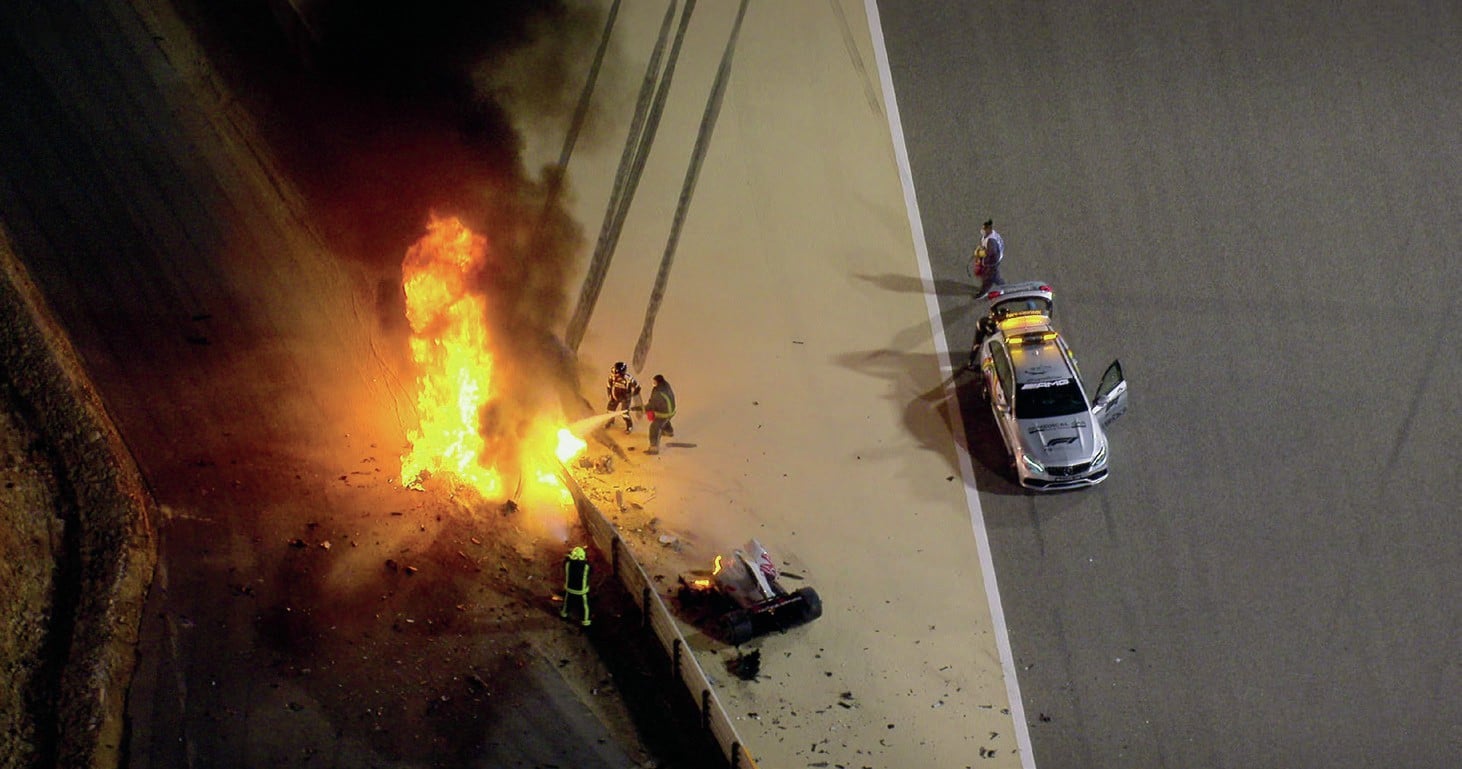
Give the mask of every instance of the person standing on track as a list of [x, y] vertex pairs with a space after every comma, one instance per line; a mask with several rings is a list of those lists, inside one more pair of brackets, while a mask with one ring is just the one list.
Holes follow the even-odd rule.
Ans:
[[676, 402], [673, 390], [663, 375], [657, 374], [653, 377], [654, 386], [645, 409], [646, 418], [650, 421], [650, 445], [647, 454], [658, 454], [661, 434], [673, 438], [674, 430], [671, 420], [675, 416]]
[[565, 592], [560, 614], [562, 618], [578, 617], [582, 626], [586, 627], [591, 625], [589, 610], [589, 585], [590, 565], [587, 560], [585, 548], [579, 546], [572, 548], [565, 560]]
[[974, 277], [982, 281], [975, 293], [977, 297], [982, 296], [994, 287], [1005, 284], [999, 273], [999, 266], [1004, 254], [1004, 244], [1002, 236], [993, 228], [993, 220], [986, 220], [981, 229], [982, 237], [981, 242], [975, 251], [971, 264], [971, 270]]
[[[606, 389], [608, 400], [607, 411], [621, 411], [624, 420], [626, 433], [633, 432], [633, 423], [630, 413], [632, 402], [640, 397], [641, 387], [633, 375], [628, 371], [627, 364], [623, 361], [614, 363], [607, 382]], [[606, 425], [606, 429], [613, 426], [614, 419], [612, 416]]]

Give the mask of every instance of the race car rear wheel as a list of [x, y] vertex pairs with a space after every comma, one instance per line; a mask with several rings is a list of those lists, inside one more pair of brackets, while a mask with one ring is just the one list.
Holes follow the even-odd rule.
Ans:
[[802, 599], [802, 609], [800, 621], [805, 623], [816, 619], [822, 615], [822, 604], [819, 596], [811, 586], [796, 590], [795, 594]]
[[753, 638], [755, 634], [751, 614], [744, 610], [736, 610], [723, 615], [718, 622], [719, 634], [726, 643], [733, 645], [739, 645]]

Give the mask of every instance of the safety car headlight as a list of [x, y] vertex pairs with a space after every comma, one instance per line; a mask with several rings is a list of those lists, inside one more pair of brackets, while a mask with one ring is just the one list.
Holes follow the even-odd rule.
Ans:
[[1092, 467], [1098, 467], [1102, 466], [1107, 462], [1109, 444], [1104, 441], [1092, 461]]
[[1027, 468], [1033, 472], [1039, 474], [1045, 474], [1045, 467], [1039, 462], [1033, 459], [1030, 455], [1022, 453], [1021, 455], [1021, 459]]

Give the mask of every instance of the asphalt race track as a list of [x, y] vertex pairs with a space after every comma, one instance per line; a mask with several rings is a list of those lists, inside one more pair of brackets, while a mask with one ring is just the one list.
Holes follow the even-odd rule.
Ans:
[[[1462, 756], [1462, 627], [1462, 525], [1458, 518], [1459, 290], [1462, 194], [1462, 8], [1454, 3], [1109, 3], [1102, 6], [898, 1], [878, 3], [934, 275], [944, 286], [967, 284], [966, 264], [983, 220], [992, 217], [1007, 241], [1006, 280], [1049, 280], [1056, 288], [1057, 318], [1092, 378], [1118, 357], [1130, 383], [1130, 409], [1114, 428], [1112, 477], [1096, 490], [1047, 496], [1025, 495], [1001, 475], [1003, 456], [986, 407], [965, 387], [963, 409], [1037, 764], [1042, 769], [1122, 767], [1450, 767]], [[960, 364], [974, 328], [965, 289], [950, 289], [939, 300], [953, 357]]]

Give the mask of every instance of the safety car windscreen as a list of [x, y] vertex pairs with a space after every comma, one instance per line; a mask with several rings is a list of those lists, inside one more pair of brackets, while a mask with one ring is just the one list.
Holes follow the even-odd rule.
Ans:
[[1065, 379], [1022, 383], [1016, 393], [1014, 411], [1017, 419], [1040, 419], [1086, 412], [1088, 407], [1079, 384], [1075, 379]]

